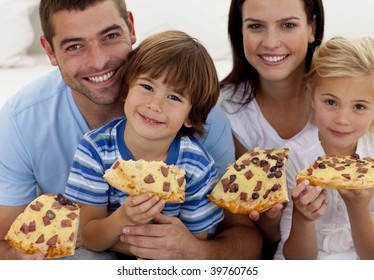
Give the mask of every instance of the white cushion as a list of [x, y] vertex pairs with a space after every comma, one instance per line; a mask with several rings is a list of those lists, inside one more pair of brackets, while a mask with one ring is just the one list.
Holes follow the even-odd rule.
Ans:
[[30, 20], [30, 13], [38, 6], [39, 0], [0, 0], [0, 7], [1, 14], [0, 19], [0, 38], [2, 38], [0, 42], [0, 67], [5, 67], [26, 66], [31, 65], [35, 62], [27, 55], [27, 50], [31, 45], [34, 39], [34, 32]]
[[207, 49], [214, 60], [222, 60], [230, 57], [230, 48], [227, 29], [230, 1], [226, 0], [126, 0], [127, 8], [133, 13], [137, 38], [137, 44], [146, 37], [157, 32], [169, 29], [177, 29], [185, 32], [199, 40]]

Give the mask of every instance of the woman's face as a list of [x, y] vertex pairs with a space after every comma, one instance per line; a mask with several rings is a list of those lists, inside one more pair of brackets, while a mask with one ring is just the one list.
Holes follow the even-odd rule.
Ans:
[[243, 21], [242, 28], [244, 52], [249, 63], [258, 71], [260, 78], [272, 81], [278, 81], [286, 78], [296, 71], [304, 71], [305, 63], [305, 58], [307, 53], [308, 43], [312, 43], [314, 40], [315, 23], [308, 24], [303, 1], [299, 0], [247, 0], [243, 3], [242, 10], [242, 17]]

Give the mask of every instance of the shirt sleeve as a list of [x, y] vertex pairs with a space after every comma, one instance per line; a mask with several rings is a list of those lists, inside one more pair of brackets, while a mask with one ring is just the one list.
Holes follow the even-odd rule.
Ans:
[[11, 111], [9, 104], [4, 104], [0, 111], [0, 130], [2, 131], [2, 135], [0, 138], [0, 205], [13, 206], [25, 205], [32, 201], [36, 196], [37, 185], [28, 151], [22, 138], [21, 129], [17, 126]]
[[86, 204], [99, 206], [108, 205], [108, 194], [109, 186], [103, 177], [105, 170], [99, 153], [96, 148], [96, 146], [85, 134], [77, 148], [65, 190], [65, 195], [74, 201], [78, 201]]
[[226, 116], [222, 110], [219, 104], [217, 103], [208, 116], [205, 128], [206, 130], [206, 135], [198, 139], [213, 158], [216, 166], [219, 178], [221, 178], [226, 172], [228, 164], [235, 162], [235, 151], [231, 129], [229, 122]]
[[207, 199], [207, 196], [216, 184], [218, 180], [216, 168], [213, 161], [206, 158], [205, 160], [200, 159], [200, 164], [194, 164], [187, 168], [188, 172], [187, 180], [187, 184], [185, 196], [185, 201], [181, 206], [179, 217], [181, 220], [191, 232], [200, 232], [211, 229], [221, 221], [224, 217], [222, 208], [219, 207]]

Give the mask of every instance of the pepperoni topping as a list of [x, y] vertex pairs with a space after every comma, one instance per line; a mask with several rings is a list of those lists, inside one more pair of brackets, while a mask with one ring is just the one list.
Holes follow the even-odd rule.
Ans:
[[40, 211], [40, 210], [44, 205], [44, 204], [38, 201], [36, 201], [35, 204], [30, 205], [30, 208], [35, 211]]
[[351, 180], [351, 178], [350, 174], [341, 174], [341, 176], [349, 180]]
[[261, 181], [257, 181], [256, 185], [254, 189], [255, 192], [260, 191], [262, 187], [263, 182]]
[[23, 223], [20, 229], [21, 232], [25, 234], [27, 234], [29, 231], [29, 226], [27, 224]]
[[33, 221], [29, 223], [29, 227], [28, 231], [30, 232], [34, 232], [36, 229], [36, 225], [35, 221]]
[[75, 235], [75, 234], [73, 231], [69, 237], [69, 241], [74, 241]]
[[68, 214], [67, 217], [71, 220], [75, 220], [78, 216], [76, 213], [72, 212]]
[[248, 199], [248, 194], [244, 192], [241, 192], [240, 195], [240, 200], [245, 201]]
[[44, 234], [41, 234], [36, 241], [36, 244], [39, 244], [44, 242], [45, 241], [44, 236]]
[[53, 246], [57, 244], [58, 236], [58, 234], [57, 234], [53, 236], [47, 241], [46, 245], [47, 244], [49, 246]]
[[185, 178], [184, 177], [180, 177], [177, 181], [179, 187], [182, 187], [185, 180]]
[[146, 184], [150, 184], [155, 182], [154, 178], [153, 178], [152, 174], [148, 174], [144, 179], [144, 181]]
[[170, 190], [170, 182], [164, 182], [163, 185], [163, 191], [165, 192], [169, 192]]
[[117, 161], [113, 164], [112, 169], [116, 169], [120, 164], [120, 163], [121, 162]]
[[71, 227], [72, 225], [72, 224], [71, 220], [67, 219], [63, 219], [62, 221], [61, 219], [61, 227], [63, 228], [67, 227]]
[[244, 175], [248, 181], [249, 180], [255, 175], [250, 171], [252, 170], [248, 170]]
[[164, 177], [167, 177], [169, 173], [169, 167], [161, 166], [160, 171], [161, 169], [161, 173], [162, 173]]
[[48, 216], [46, 216], [42, 217], [42, 218], [44, 226], [46, 226], [50, 224], [51, 224], [50, 220]]

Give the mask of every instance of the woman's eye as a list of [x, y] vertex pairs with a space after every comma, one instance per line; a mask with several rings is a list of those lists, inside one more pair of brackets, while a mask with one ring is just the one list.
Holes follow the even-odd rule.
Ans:
[[252, 29], [257, 30], [255, 29], [259, 29], [263, 26], [260, 24], [248, 24], [247, 27], [248, 29]]
[[293, 23], [284, 23], [283, 26], [287, 29], [293, 29], [296, 25]]

